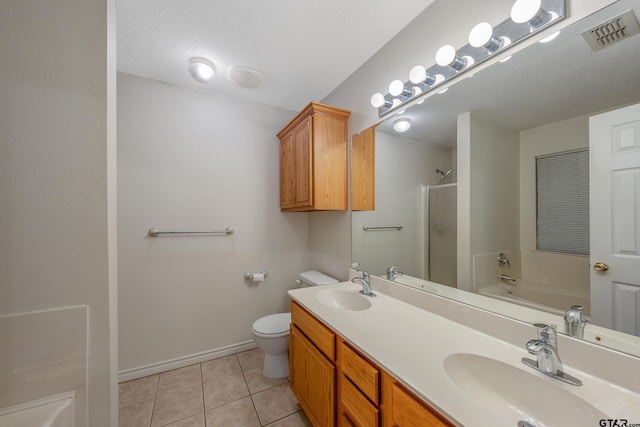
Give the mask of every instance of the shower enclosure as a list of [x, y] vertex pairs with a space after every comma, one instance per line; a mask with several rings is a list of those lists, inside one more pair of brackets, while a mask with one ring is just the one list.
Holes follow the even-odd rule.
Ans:
[[426, 280], [457, 288], [457, 183], [428, 186], [424, 192], [425, 198], [426, 247]]

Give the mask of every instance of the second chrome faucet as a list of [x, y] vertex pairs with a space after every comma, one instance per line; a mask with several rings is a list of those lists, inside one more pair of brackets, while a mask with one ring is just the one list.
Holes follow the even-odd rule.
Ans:
[[562, 361], [559, 356], [557, 345], [557, 334], [554, 326], [543, 324], [535, 324], [538, 328], [538, 339], [529, 340], [526, 344], [526, 348], [529, 353], [536, 356], [536, 360], [526, 358], [522, 358], [522, 363], [533, 368], [546, 375], [551, 377], [576, 386], [582, 385], [582, 382], [578, 379], [565, 373], [564, 374]]

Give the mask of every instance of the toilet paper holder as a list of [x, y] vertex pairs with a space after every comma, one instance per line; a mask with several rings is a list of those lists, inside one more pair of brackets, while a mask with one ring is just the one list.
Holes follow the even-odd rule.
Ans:
[[[254, 273], [250, 272], [245, 272], [244, 275], [244, 279], [247, 280], [254, 280]], [[266, 271], [262, 270], [259, 274], [263, 275], [264, 278], [268, 277], [268, 273]]]

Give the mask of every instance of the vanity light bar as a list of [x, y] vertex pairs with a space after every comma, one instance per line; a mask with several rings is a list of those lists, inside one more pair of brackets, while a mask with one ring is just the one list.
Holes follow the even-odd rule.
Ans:
[[[378, 109], [378, 116], [381, 117], [411, 101], [420, 97], [447, 82], [461, 75], [494, 54], [508, 50], [512, 46], [547, 28], [565, 18], [565, 0], [517, 0], [514, 4], [509, 18], [494, 27], [486, 23], [479, 24], [471, 31], [469, 43], [457, 50], [449, 45], [444, 46], [438, 50], [436, 57], [436, 63], [428, 68], [418, 65], [411, 70], [410, 79], [402, 85], [400, 80], [396, 80], [390, 85], [388, 94], [377, 93], [372, 96], [371, 101], [372, 106]], [[420, 76], [424, 76], [423, 80], [419, 82]]]

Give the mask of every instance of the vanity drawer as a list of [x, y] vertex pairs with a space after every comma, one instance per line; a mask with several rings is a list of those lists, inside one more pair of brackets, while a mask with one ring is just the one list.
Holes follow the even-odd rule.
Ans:
[[379, 410], [352, 384], [350, 380], [343, 376], [340, 382], [341, 417], [347, 419], [348, 423], [342, 425], [355, 425], [359, 427], [379, 427]]
[[292, 301], [291, 306], [291, 315], [292, 323], [296, 325], [322, 353], [332, 361], [335, 361], [335, 335], [333, 332], [300, 306], [296, 302]]
[[345, 343], [341, 341], [340, 356], [342, 373], [352, 381], [362, 392], [370, 400], [376, 405], [379, 405], [380, 393], [380, 370], [368, 361]]

